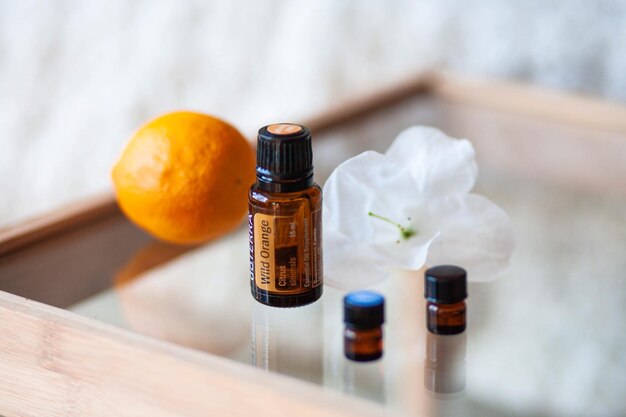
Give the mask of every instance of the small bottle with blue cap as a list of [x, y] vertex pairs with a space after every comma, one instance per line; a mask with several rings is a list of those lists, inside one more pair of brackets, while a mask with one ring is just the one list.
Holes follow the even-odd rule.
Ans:
[[382, 326], [384, 322], [384, 297], [377, 292], [364, 290], [348, 293], [344, 298], [344, 321], [345, 325], [344, 336], [344, 353], [347, 358], [354, 361], [364, 362], [376, 360], [382, 357], [383, 353], [383, 331]]

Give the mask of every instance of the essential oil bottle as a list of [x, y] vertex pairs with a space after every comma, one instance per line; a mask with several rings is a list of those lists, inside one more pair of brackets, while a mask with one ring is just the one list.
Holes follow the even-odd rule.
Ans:
[[321, 297], [323, 287], [321, 225], [322, 217], [322, 193], [320, 188], [313, 180], [311, 135], [307, 128], [296, 124], [282, 123], [263, 127], [258, 132], [256, 183], [251, 186], [249, 193], [249, 224], [251, 291], [254, 298], [264, 304], [276, 307], [295, 307], [312, 303]]
[[373, 291], [356, 291], [347, 294], [344, 298], [344, 321], [345, 325], [344, 336], [344, 354], [348, 359], [361, 362], [372, 361], [381, 358], [383, 354], [383, 331], [382, 326], [384, 322], [384, 299], [382, 295]]
[[428, 330], [433, 333], [446, 335], [462, 333], [466, 327], [466, 304], [464, 300], [467, 298], [467, 275], [465, 270], [457, 266], [449, 265], [442, 265], [427, 269], [425, 273], [425, 296], [427, 301], [426, 312], [426, 322]]

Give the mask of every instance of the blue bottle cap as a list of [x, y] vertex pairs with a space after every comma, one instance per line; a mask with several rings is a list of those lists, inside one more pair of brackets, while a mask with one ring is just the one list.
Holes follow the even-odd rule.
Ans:
[[384, 322], [384, 297], [380, 294], [376, 292], [367, 290], [361, 290], [348, 293], [344, 298], [344, 322], [357, 328], [365, 329], [369, 329], [381, 326]]

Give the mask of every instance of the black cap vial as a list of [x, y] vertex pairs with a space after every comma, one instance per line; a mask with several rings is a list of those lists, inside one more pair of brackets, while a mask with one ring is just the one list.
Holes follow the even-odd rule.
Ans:
[[464, 300], [467, 298], [467, 275], [465, 269], [452, 265], [442, 265], [429, 268], [425, 273], [425, 297], [427, 301], [426, 312], [426, 323], [429, 331], [436, 334], [458, 334], [463, 332], [466, 327], [466, 304]]

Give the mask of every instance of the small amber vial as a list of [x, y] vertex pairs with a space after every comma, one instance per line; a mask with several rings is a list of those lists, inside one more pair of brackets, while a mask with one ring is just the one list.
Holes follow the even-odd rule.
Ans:
[[464, 300], [467, 298], [467, 275], [465, 270], [457, 266], [449, 265], [443, 265], [430, 268], [425, 272], [425, 296], [427, 301], [426, 312], [426, 324], [429, 331], [436, 334], [450, 335], [462, 333], [466, 328], [466, 304]]
[[382, 326], [384, 322], [384, 297], [378, 293], [371, 291], [357, 291], [347, 294], [344, 298], [344, 321], [345, 325], [344, 336], [344, 353], [346, 357], [351, 360], [360, 362], [371, 361], [381, 358], [383, 354], [383, 331]]
[[282, 123], [262, 127], [258, 132], [256, 183], [251, 186], [249, 193], [250, 282], [252, 295], [258, 302], [275, 307], [296, 307], [315, 302], [322, 294], [322, 237], [321, 233], [322, 193], [320, 188], [313, 180], [312, 146], [310, 132], [306, 127], [295, 124]]

